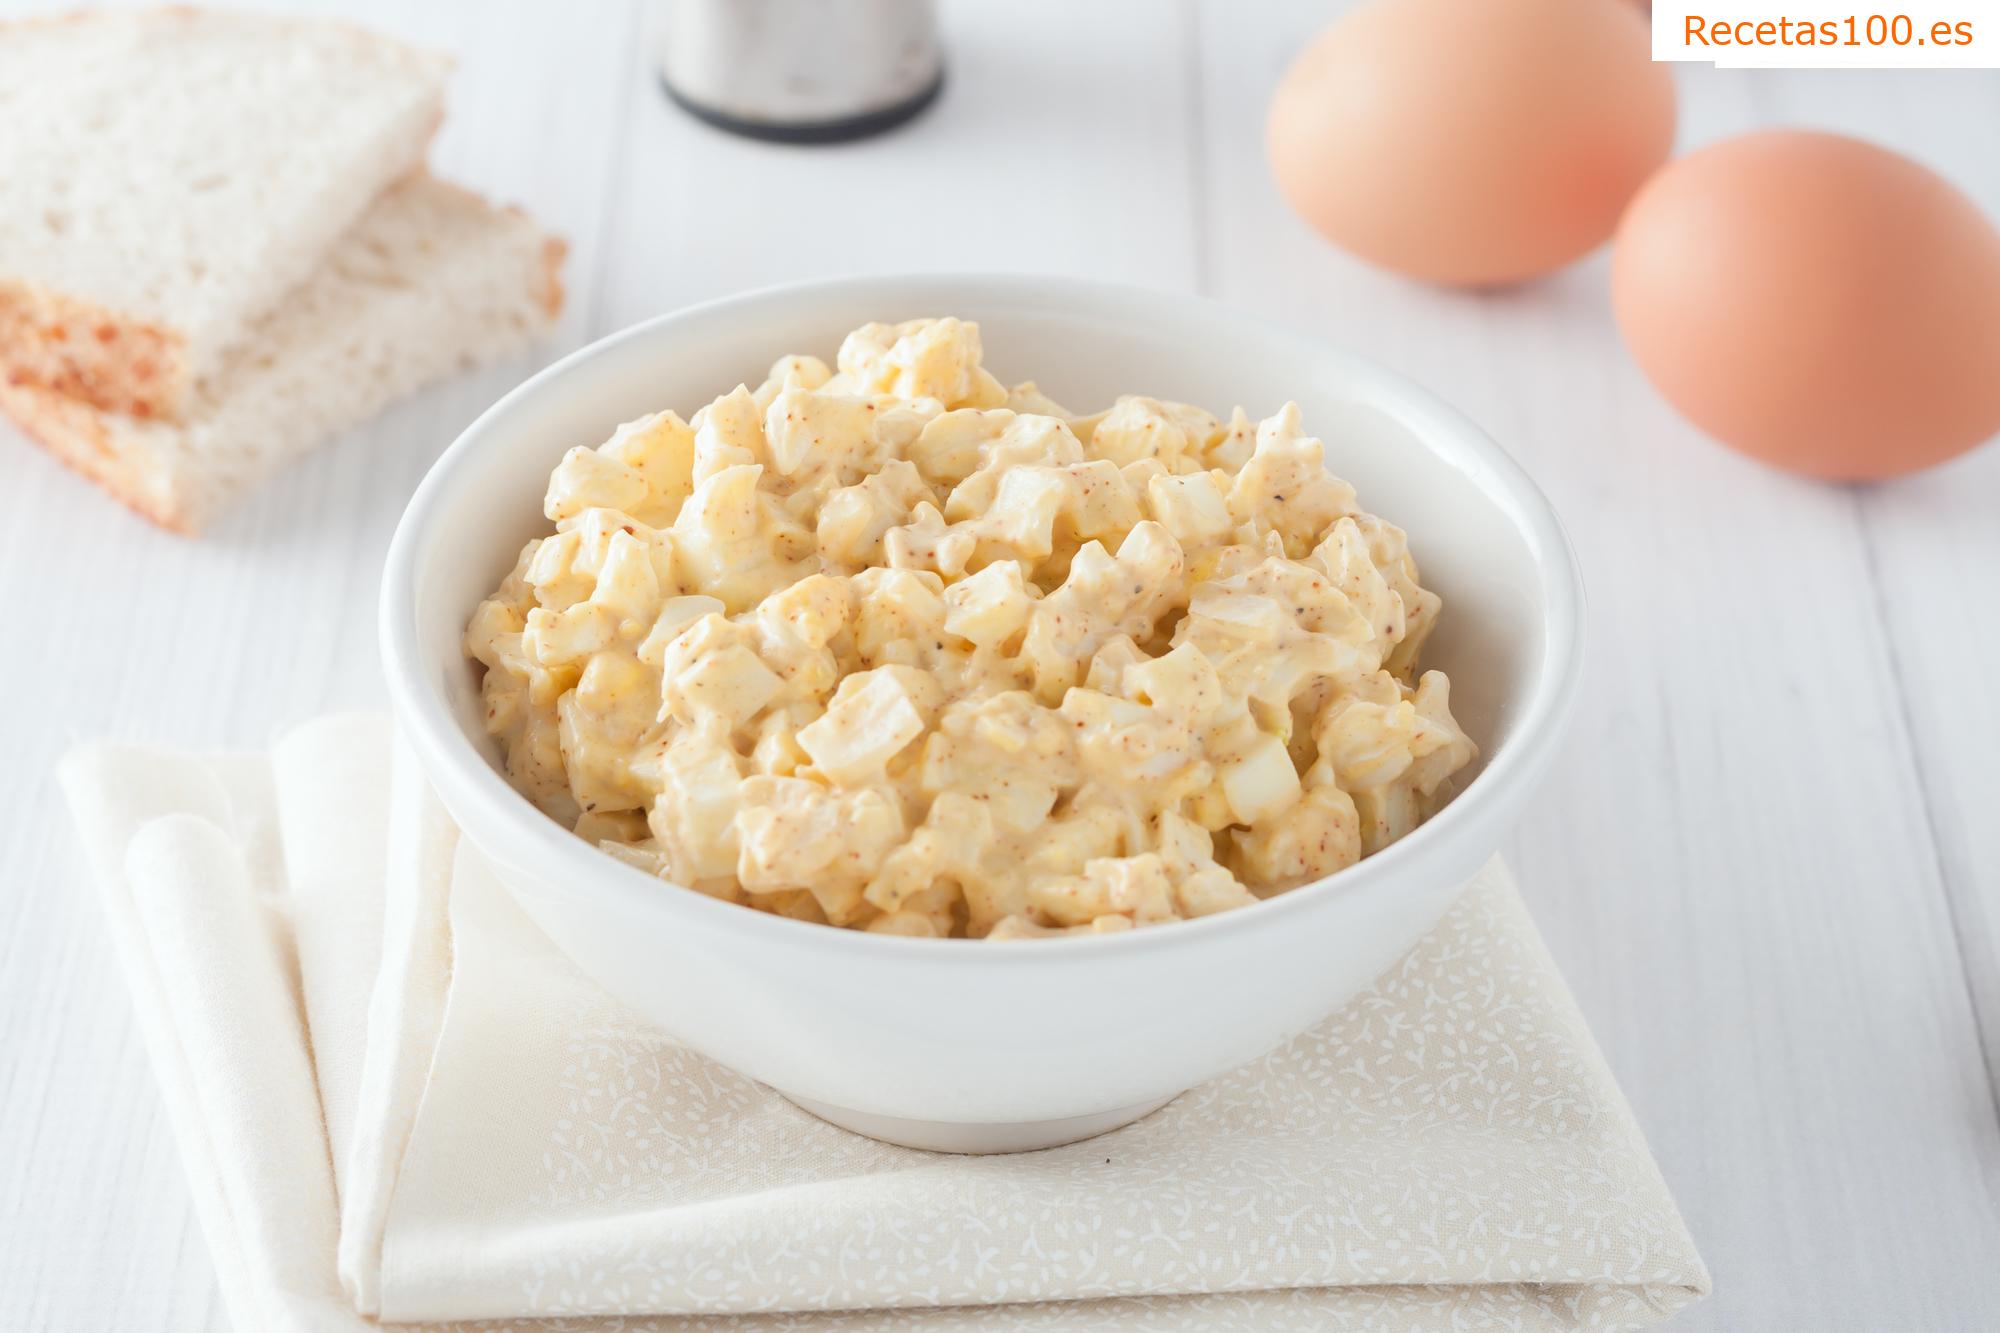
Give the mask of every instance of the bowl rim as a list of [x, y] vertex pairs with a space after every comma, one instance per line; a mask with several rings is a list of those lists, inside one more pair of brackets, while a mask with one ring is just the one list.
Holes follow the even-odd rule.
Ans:
[[[1392, 880], [1503, 799], [1510, 782], [1533, 783], [1559, 746], [1582, 672], [1583, 584], [1573, 545], [1548, 499], [1523, 468], [1478, 425], [1427, 388], [1375, 362], [1214, 298], [1056, 274], [980, 272], [910, 272], [773, 284], [678, 308], [616, 330], [565, 355], [515, 386], [473, 420], [427, 470], [398, 521], [385, 561], [378, 626], [383, 664], [397, 729], [417, 755], [429, 783], [445, 786], [434, 774], [449, 774], [455, 799], [446, 802], [474, 844], [542, 879], [618, 896], [644, 911], [664, 913], [682, 925], [777, 946], [845, 950], [859, 957], [952, 960], [952, 966], [1004, 966], [1141, 951], [1195, 948], [1224, 934], [1270, 929], [1331, 895], [1357, 896]], [[1248, 907], [1147, 929], [1034, 939], [1032, 949], [998, 948], [984, 939], [906, 937], [840, 928], [750, 909], [653, 876], [601, 852], [548, 818], [494, 770], [461, 729], [422, 667], [416, 609], [418, 582], [438, 515], [449, 503], [460, 475], [475, 466], [482, 441], [522, 403], [589, 361], [669, 327], [702, 321], [726, 310], [834, 294], [875, 293], [890, 307], [937, 287], [957, 287], [987, 305], [1003, 300], [1061, 310], [1065, 304], [1111, 305], [1122, 320], [1148, 308], [1199, 321], [1218, 338], [1230, 334], [1284, 344], [1373, 385], [1371, 397], [1393, 400], [1404, 425], [1497, 506], [1525, 540], [1542, 582], [1542, 659], [1509, 740], [1444, 808], [1401, 840], [1339, 871]]]

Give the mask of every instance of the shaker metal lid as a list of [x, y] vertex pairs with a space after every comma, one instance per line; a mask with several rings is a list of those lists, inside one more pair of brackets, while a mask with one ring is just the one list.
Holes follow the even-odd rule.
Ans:
[[661, 81], [670, 98], [696, 117], [726, 131], [766, 140], [799, 143], [837, 142], [879, 133], [909, 120], [936, 99], [944, 83], [935, 0], [669, 0], [659, 36]]

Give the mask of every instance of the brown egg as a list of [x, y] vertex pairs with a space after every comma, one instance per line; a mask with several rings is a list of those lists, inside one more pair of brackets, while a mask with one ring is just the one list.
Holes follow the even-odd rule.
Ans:
[[2000, 430], [2000, 234], [1971, 202], [1935, 173], [1893, 152], [1853, 139], [1817, 132], [1777, 131], [1742, 136], [1708, 147], [1663, 170], [1636, 198], [1618, 231], [1612, 267], [1616, 316], [1633, 357], [1662, 394], [1697, 425], [1738, 450], [1781, 468], [1830, 479], [1871, 479], [1906, 473], [1955, 456]]
[[1298, 57], [1274, 94], [1267, 125], [1268, 153], [1277, 184], [1296, 212], [1335, 243], [1372, 262], [1436, 283], [1475, 285], [1510, 283], [1560, 267], [1608, 240], [1628, 199], [1672, 149], [1675, 97], [1668, 67], [1651, 61], [1648, 22], [1632, 5], [1601, 0], [1372, 0], [1329, 27]]

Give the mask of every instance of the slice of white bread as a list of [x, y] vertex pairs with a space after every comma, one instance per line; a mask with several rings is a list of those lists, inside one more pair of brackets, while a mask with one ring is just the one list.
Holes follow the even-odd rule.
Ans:
[[253, 329], [238, 354], [196, 387], [185, 422], [175, 423], [110, 413], [39, 385], [0, 383], [0, 407], [56, 454], [143, 514], [172, 529], [191, 532], [238, 495], [293, 459], [441, 375], [512, 352], [546, 329], [560, 305], [562, 243], [545, 236], [524, 216], [425, 175], [392, 186], [336, 245], [320, 268]]
[[0, 379], [38, 384], [114, 411], [172, 419], [186, 412], [197, 381], [216, 370], [260, 316], [300, 283], [386, 186], [418, 169], [440, 119], [449, 62], [341, 23], [189, 9], [79, 14], [0, 26]]

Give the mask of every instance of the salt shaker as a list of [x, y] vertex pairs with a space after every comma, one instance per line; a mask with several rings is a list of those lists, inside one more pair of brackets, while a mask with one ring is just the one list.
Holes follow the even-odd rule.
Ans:
[[944, 81], [935, 0], [665, 0], [658, 47], [662, 82], [671, 99], [701, 120], [728, 131], [760, 139], [799, 143], [828, 143], [884, 132], [916, 115], [936, 98]]

